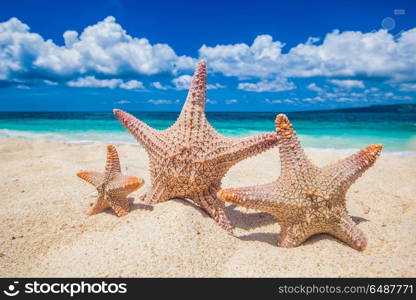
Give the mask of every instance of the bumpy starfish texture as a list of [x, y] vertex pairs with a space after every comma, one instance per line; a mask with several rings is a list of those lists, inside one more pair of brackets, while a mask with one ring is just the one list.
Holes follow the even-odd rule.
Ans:
[[87, 215], [93, 215], [101, 212], [110, 207], [110, 208], [114, 210], [117, 216], [124, 216], [130, 211], [130, 207], [127, 195], [137, 190], [144, 184], [144, 180], [140, 178], [132, 176], [131, 177], [123, 176], [121, 172], [120, 164], [118, 154], [115, 147], [110, 144], [107, 148], [107, 159], [104, 173], [84, 171], [78, 172], [77, 176], [95, 186], [98, 192], [97, 202], [93, 205], [87, 213]]
[[364, 250], [367, 244], [366, 237], [349, 216], [346, 207], [346, 193], [349, 188], [368, 168], [372, 166], [381, 152], [382, 146], [377, 144], [371, 145], [348, 157], [332, 165], [323, 168], [319, 168], [311, 163], [305, 154], [290, 123], [284, 114], [276, 117], [276, 125], [281, 163], [281, 173], [279, 178], [272, 183], [256, 186], [221, 190], [218, 194], [219, 199], [245, 207], [270, 213], [275, 216], [281, 228], [281, 232], [278, 238], [278, 245], [282, 247], [293, 247], [298, 245], [314, 234], [323, 233], [328, 233], [338, 238], [357, 250]]
[[155, 130], [126, 112], [116, 109], [114, 113], [123, 126], [132, 134], [148, 153], [150, 162], [151, 186], [145, 197], [145, 202], [149, 204], [166, 201], [173, 198], [182, 198], [192, 200], [206, 211], [222, 228], [232, 233], [232, 227], [225, 211], [225, 206], [224, 202], [217, 200], [216, 195], [220, 188], [222, 178], [231, 166], [244, 159], [262, 152], [274, 146], [277, 142], [277, 138], [274, 132], [243, 138], [231, 138], [220, 135], [210, 124], [205, 116], [206, 90], [206, 69], [205, 62], [201, 61], [198, 65], [192, 80], [187, 99], [177, 120], [172, 126], [165, 130]]

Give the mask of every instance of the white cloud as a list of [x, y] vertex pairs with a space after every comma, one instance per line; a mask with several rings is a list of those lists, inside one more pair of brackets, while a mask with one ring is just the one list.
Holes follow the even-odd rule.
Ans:
[[247, 82], [241, 83], [238, 84], [238, 89], [247, 91], [260, 92], [275, 92], [291, 90], [296, 88], [296, 87], [292, 82], [288, 82], [285, 78], [277, 78], [279, 79], [271, 80], [263, 80], [256, 83], [251, 83]]
[[29, 32], [29, 26], [14, 18], [0, 24], [0, 79], [9, 79], [24, 74], [34, 73], [38, 76], [71, 78], [84, 74], [109, 74], [113, 75], [130, 74], [138, 74], [151, 75], [166, 72], [175, 73], [179, 70], [192, 69], [196, 60], [186, 56], [178, 56], [168, 44], [150, 44], [147, 39], [132, 37], [117, 23], [114, 17], [108, 17], [94, 25], [86, 27], [80, 35], [74, 31], [65, 31], [64, 35], [65, 46], [58, 46], [51, 40], [45, 40], [38, 34]]
[[397, 39], [385, 30], [380, 30], [376, 32], [363, 33], [358, 31], [349, 31], [341, 32], [336, 30], [326, 35], [321, 44], [316, 44], [317, 39], [311, 39], [292, 48], [282, 55], [283, 42], [274, 41], [270, 35], [261, 35], [256, 38], [251, 46], [244, 43], [211, 47], [204, 45], [199, 50], [200, 56], [206, 59], [208, 64], [214, 71], [223, 73], [227, 76], [270, 78], [279, 74], [285, 77], [308, 77], [321, 76], [330, 77], [334, 76], [345, 77], [361, 76], [387, 78], [395, 81], [416, 79], [416, 50], [416, 27], [404, 32]]
[[318, 86], [314, 83], [310, 83], [307, 87], [307, 89], [320, 93], [324, 91], [321, 87]]
[[183, 75], [173, 79], [172, 82], [177, 90], [184, 90], [189, 88], [192, 78], [192, 76], [188, 75]]
[[230, 105], [228, 104], [233, 104], [238, 103], [238, 100], [236, 99], [228, 99], [230, 100], [226, 100], [225, 103], [225, 104]]
[[136, 80], [132, 80], [125, 82], [120, 79], [97, 79], [93, 76], [87, 76], [82, 78], [77, 78], [76, 80], [68, 81], [66, 85], [73, 87], [85, 87], [108, 88], [112, 88], [110, 89], [119, 88], [131, 90], [134, 89], [140, 89], [144, 87], [142, 82]]
[[276, 99], [272, 100], [270, 99], [265, 99], [265, 102], [269, 104], [293, 104], [294, 102], [294, 100], [290, 99]]
[[209, 104], [217, 104], [218, 102], [216, 100], [206, 99], [206, 103]]
[[327, 87], [321, 89], [317, 97], [310, 97], [302, 98], [301, 101], [312, 102], [322, 102], [326, 101], [333, 102], [350, 102], [371, 103], [384, 102], [390, 100], [408, 100], [403, 96], [398, 96], [391, 92], [381, 92], [379, 88], [374, 87], [363, 90], [353, 92], [349, 91], [345, 92], [345, 89], [341, 89], [337, 87]]
[[159, 82], [152, 82], [151, 85], [157, 89], [163, 90], [167, 90], [168, 88], [169, 87], [164, 86]]
[[120, 100], [114, 103], [117, 104], [128, 104], [132, 102], [128, 100]]
[[179, 99], [175, 100], [175, 101], [163, 99], [151, 99], [146, 102], [151, 103], [157, 105], [176, 104], [178, 104], [180, 102]]
[[67, 30], [69, 31], [64, 32], [63, 36], [65, 45], [66, 47], [71, 48], [78, 40], [78, 32], [71, 30]]
[[207, 88], [208, 90], [211, 89], [217, 89], [226, 88], [226, 86], [219, 83], [214, 83], [216, 84], [207, 84]]
[[[327, 34], [323, 39], [311, 38], [283, 52], [284, 43], [273, 39], [271, 35], [258, 35], [251, 44], [242, 43], [211, 46], [203, 45], [199, 50], [199, 57], [205, 59], [210, 70], [221, 73], [226, 76], [235, 76], [244, 81], [239, 83], [238, 88], [247, 91], [269, 92], [295, 89], [294, 84], [288, 78], [321, 76], [329, 78], [336, 77], [339, 81], [343, 78], [344, 87], [355, 78], [379, 78], [399, 86], [401, 91], [415, 91], [414, 82], [416, 78], [416, 28], [412, 28], [395, 37], [386, 30], [365, 33], [358, 31], [349, 31], [341, 32], [337, 30]], [[64, 45], [60, 46], [51, 40], [45, 40], [41, 35], [31, 32], [29, 26], [14, 18], [0, 24], [0, 80], [16, 84], [32, 84], [29, 78], [36, 78], [35, 82], [72, 82], [73, 86], [87, 84], [80, 79], [89, 77], [98, 78], [103, 77], [123, 78], [141, 75], [171, 74], [176, 77], [167, 85], [153, 81], [152, 86], [159, 89], [188, 89], [191, 76], [183, 74], [194, 68], [197, 58], [177, 55], [170, 45], [161, 43], [151, 44], [146, 38], [130, 36], [114, 18], [110, 16], [96, 24], [86, 27], [80, 32], [69, 30], [63, 33]], [[112, 82], [119, 79], [104, 79], [110, 82], [92, 83], [96, 85], [129, 89], [143, 88], [141, 81]], [[211, 83], [206, 86], [210, 89], [225, 88], [221, 83]], [[311, 84], [307, 87], [319, 93], [316, 85]]]
[[124, 82], [120, 84], [120, 88], [131, 90], [134, 89], [143, 89], [144, 87], [143, 83], [139, 81], [135, 80], [129, 80], [131, 81]]
[[384, 77], [396, 80], [402, 80], [409, 77], [416, 77], [416, 70], [408, 65], [416, 60], [416, 52], [410, 50], [416, 46], [416, 28], [405, 32], [397, 40], [385, 30], [380, 30], [376, 32], [364, 33], [357, 31], [351, 31], [341, 32], [337, 31], [327, 34], [321, 45], [307, 44], [301, 44], [290, 50], [288, 54], [288, 58], [290, 69], [289, 75], [303, 76], [307, 77], [312, 76], [353, 76]]
[[265, 103], [272, 104], [279, 104], [284, 103], [296, 105], [304, 103], [308, 103], [312, 104], [322, 102], [332, 102], [330, 103], [339, 102], [349, 102], [373, 104], [376, 103], [385, 103], [392, 100], [403, 101], [413, 100], [413, 98], [408, 95], [395, 95], [392, 91], [382, 92], [379, 88], [373, 87], [364, 90], [350, 91], [346, 91], [345, 89], [327, 85], [320, 87], [313, 83], [307, 86], [307, 88], [317, 92], [317, 96], [311, 97], [307, 96], [303, 97], [295, 97], [288, 99], [265, 99]]
[[329, 80], [327, 81], [337, 86], [349, 89], [354, 88], [365, 88], [363, 81], [355, 80], [340, 80], [332, 79], [334, 80]]
[[43, 81], [45, 84], [55, 86], [53, 85], [58, 85], [58, 83], [50, 80], [43, 80]]
[[368, 89], [367, 89], [363, 92], [368, 93], [374, 93], [379, 91], [379, 88], [373, 87]]
[[399, 86], [399, 90], [402, 91], [409, 92], [416, 91], [416, 83], [404, 83]]
[[325, 100], [320, 96], [316, 96], [314, 97], [307, 97], [302, 99], [303, 101], [313, 103], [320, 102], [324, 102]]
[[122, 82], [122, 80], [118, 79], [97, 79], [93, 76], [86, 76], [88, 77], [80, 78], [67, 82], [67, 85], [73, 87], [92, 87], [107, 88], [111, 88], [113, 89], [119, 86]]
[[216, 72], [220, 72], [227, 76], [250, 77], [264, 78], [271, 74], [277, 73], [276, 71], [276, 67], [281, 64], [281, 59], [282, 57], [281, 50], [284, 45], [278, 41], [273, 41], [271, 35], [259, 35], [254, 41], [251, 46], [243, 43], [228, 45], [218, 45], [214, 47], [211, 47], [204, 45], [199, 49], [200, 56], [206, 60], [209, 67]]
[[[172, 79], [172, 82], [173, 86], [163, 85], [159, 82], [153, 82], [151, 85], [156, 88], [162, 90], [172, 89], [181, 90], [185, 90], [189, 89], [192, 80], [192, 76], [190, 75], [182, 75]], [[216, 89], [225, 88], [225, 86], [221, 84], [217, 83], [213, 84], [207, 84], [207, 89]]]

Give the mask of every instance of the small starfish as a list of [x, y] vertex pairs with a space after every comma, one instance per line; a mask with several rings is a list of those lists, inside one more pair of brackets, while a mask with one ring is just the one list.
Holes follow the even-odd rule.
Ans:
[[381, 153], [382, 145], [377, 144], [371, 145], [348, 157], [332, 165], [323, 168], [319, 168], [312, 164], [305, 154], [289, 121], [286, 116], [281, 114], [276, 119], [276, 124], [281, 164], [281, 173], [279, 178], [272, 183], [256, 186], [221, 190], [218, 194], [219, 199], [245, 207], [267, 212], [275, 216], [281, 228], [281, 232], [278, 238], [278, 245], [282, 247], [293, 247], [298, 245], [314, 234], [323, 233], [328, 233], [338, 238], [357, 250], [364, 250], [367, 244], [366, 237], [349, 216], [346, 207], [346, 193], [349, 188], [367, 169], [373, 165], [376, 159]]
[[145, 197], [145, 202], [149, 204], [166, 201], [175, 198], [190, 199], [201, 207], [218, 222], [220, 226], [229, 232], [232, 232], [232, 227], [225, 211], [225, 203], [216, 199], [216, 194], [221, 185], [221, 180], [231, 166], [244, 159], [262, 152], [274, 146], [277, 142], [276, 134], [272, 132], [244, 138], [231, 138], [220, 135], [210, 124], [205, 116], [206, 90], [206, 64], [202, 60], [198, 65], [192, 80], [187, 99], [177, 120], [172, 126], [165, 130], [157, 130], [150, 127], [133, 116], [115, 108], [114, 113], [123, 126], [129, 131], [143, 147], [149, 155], [150, 164], [151, 186]]
[[87, 215], [93, 215], [101, 212], [110, 207], [112, 208], [119, 217], [128, 214], [130, 207], [127, 195], [137, 190], [144, 184], [144, 180], [140, 178], [123, 176], [121, 173], [119, 158], [115, 147], [110, 144], [107, 148], [107, 159], [104, 173], [82, 171], [77, 173], [77, 176], [95, 186], [98, 192], [97, 202], [93, 205], [87, 213]]

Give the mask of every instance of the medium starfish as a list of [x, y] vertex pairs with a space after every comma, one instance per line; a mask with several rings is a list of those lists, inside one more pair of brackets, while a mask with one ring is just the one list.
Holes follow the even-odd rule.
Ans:
[[119, 158], [115, 147], [110, 144], [107, 148], [107, 159], [104, 173], [82, 171], [77, 173], [77, 176], [95, 186], [98, 192], [97, 202], [93, 205], [87, 213], [87, 215], [93, 215], [101, 212], [110, 207], [112, 208], [119, 217], [128, 214], [130, 207], [127, 195], [137, 190], [144, 184], [144, 180], [140, 178], [123, 176], [121, 173]]
[[225, 211], [225, 203], [216, 199], [216, 194], [221, 185], [221, 180], [231, 166], [244, 159], [262, 152], [274, 146], [277, 142], [277, 135], [273, 132], [242, 138], [231, 138], [220, 135], [210, 124], [205, 116], [206, 90], [206, 68], [205, 61], [200, 61], [194, 74], [186, 101], [178, 118], [174, 124], [165, 130], [157, 130], [150, 127], [133, 116], [115, 108], [114, 113], [123, 126], [129, 131], [143, 147], [149, 155], [150, 164], [151, 186], [145, 197], [145, 202], [149, 204], [166, 201], [173, 198], [180, 198], [192, 200], [201, 207], [218, 222], [220, 226], [229, 232], [232, 232], [232, 227]]
[[368, 168], [372, 166], [381, 152], [382, 146], [378, 144], [371, 145], [352, 155], [347, 158], [327, 167], [320, 168], [312, 164], [305, 154], [289, 121], [286, 116], [281, 114], [276, 117], [276, 125], [281, 163], [281, 173], [279, 178], [272, 183], [256, 186], [221, 190], [218, 194], [219, 199], [245, 207], [267, 212], [275, 216], [281, 228], [281, 232], [278, 238], [278, 245], [282, 247], [293, 247], [298, 245], [314, 234], [323, 233], [328, 233], [338, 238], [357, 250], [364, 250], [367, 244], [366, 237], [349, 216], [346, 207], [346, 193], [349, 188]]

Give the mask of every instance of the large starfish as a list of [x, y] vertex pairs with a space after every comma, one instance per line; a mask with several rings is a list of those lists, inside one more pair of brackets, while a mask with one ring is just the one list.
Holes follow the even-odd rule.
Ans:
[[291, 247], [299, 245], [310, 236], [320, 233], [328, 233], [338, 238], [357, 250], [364, 250], [367, 244], [366, 237], [349, 216], [346, 207], [346, 193], [349, 188], [375, 161], [381, 152], [382, 146], [377, 144], [371, 145], [352, 155], [347, 158], [327, 167], [320, 168], [312, 164], [305, 154], [289, 121], [286, 116], [281, 114], [276, 119], [276, 125], [281, 163], [281, 173], [279, 178], [272, 183], [256, 186], [221, 190], [218, 194], [219, 199], [245, 207], [267, 212], [275, 216], [281, 228], [281, 232], [278, 238], [278, 245], [282, 247]]
[[277, 142], [276, 134], [272, 132], [244, 138], [231, 138], [220, 135], [210, 124], [205, 116], [206, 90], [206, 62], [200, 61], [194, 74], [186, 101], [178, 118], [172, 126], [165, 130], [155, 130], [126, 112], [117, 109], [113, 110], [117, 118], [145, 149], [149, 156], [150, 164], [151, 186], [145, 197], [145, 202], [149, 204], [165, 201], [174, 198], [182, 198], [192, 200], [210, 214], [220, 226], [229, 232], [232, 232], [232, 227], [225, 211], [225, 203], [216, 199], [216, 194], [221, 185], [221, 180], [231, 166], [244, 159], [262, 152], [274, 146]]
[[119, 158], [115, 147], [110, 144], [107, 148], [107, 159], [104, 173], [84, 171], [78, 172], [77, 176], [95, 186], [98, 192], [97, 202], [93, 205], [87, 213], [87, 215], [93, 215], [101, 212], [110, 207], [114, 210], [117, 216], [125, 216], [130, 210], [129, 200], [127, 199], [127, 195], [140, 188], [144, 184], [144, 180], [140, 178], [123, 176], [121, 173]]

